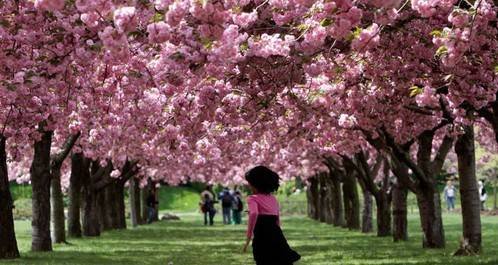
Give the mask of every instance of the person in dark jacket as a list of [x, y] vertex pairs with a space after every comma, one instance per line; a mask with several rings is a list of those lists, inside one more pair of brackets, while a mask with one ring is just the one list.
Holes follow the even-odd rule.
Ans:
[[241, 224], [241, 214], [243, 210], [243, 206], [242, 197], [240, 191], [236, 190], [233, 197], [232, 212], [233, 223], [236, 224]]
[[231, 224], [231, 213], [233, 202], [233, 197], [230, 193], [228, 189], [229, 188], [225, 188], [222, 193], [220, 199], [222, 205], [223, 223], [226, 224]]
[[152, 223], [156, 214], [155, 206], [159, 203], [158, 202], [156, 199], [156, 194], [155, 190], [151, 190], [148, 196], [147, 197], [146, 203], [148, 211], [147, 223], [149, 224]]
[[199, 204], [200, 206], [201, 212], [203, 213], [204, 217], [204, 225], [208, 225], [208, 222], [211, 227], [214, 223], [214, 217], [216, 213], [216, 210], [214, 206], [215, 202], [214, 197], [211, 186], [207, 186], [205, 190], [201, 193], [201, 200]]

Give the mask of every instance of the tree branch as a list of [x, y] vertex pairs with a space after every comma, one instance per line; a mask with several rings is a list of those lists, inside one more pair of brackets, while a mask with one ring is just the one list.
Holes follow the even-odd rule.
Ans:
[[62, 147], [60, 152], [51, 156], [51, 169], [61, 168], [63, 162], [70, 152], [74, 146], [81, 134], [80, 132], [76, 132], [78, 133], [72, 135], [67, 138]]
[[432, 163], [432, 169], [434, 170], [434, 174], [439, 174], [444, 164], [445, 158], [446, 160], [447, 155], [453, 146], [454, 142], [454, 138], [453, 138], [449, 136], [445, 136], [438, 150], [433, 162]]

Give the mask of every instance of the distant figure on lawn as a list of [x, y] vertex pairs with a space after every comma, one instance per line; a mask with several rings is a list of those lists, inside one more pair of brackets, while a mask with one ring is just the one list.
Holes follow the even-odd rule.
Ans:
[[263, 166], [257, 166], [246, 173], [245, 177], [250, 186], [252, 193], [247, 200], [249, 211], [249, 216], [247, 232], [247, 239], [242, 251], [246, 252], [248, 246], [252, 240], [253, 255], [256, 265], [291, 265], [301, 258], [299, 254], [290, 248], [285, 237], [280, 227], [279, 206], [277, 200], [271, 193], [277, 191], [279, 186], [279, 178], [278, 174]]
[[232, 211], [233, 223], [237, 225], [237, 224], [241, 224], [241, 216], [243, 209], [243, 204], [242, 197], [240, 191], [236, 190], [234, 193], [232, 207]]
[[208, 224], [212, 226], [214, 223], [214, 217], [216, 213], [216, 210], [214, 206], [215, 202], [214, 197], [211, 186], [207, 186], [205, 190], [201, 193], [201, 200], [200, 205], [201, 211], [204, 215], [204, 225]]
[[486, 207], [487, 193], [483, 181], [479, 181], [478, 184], [479, 188], [479, 192], [481, 204], [481, 210], [483, 211], [487, 210]]
[[149, 224], [152, 223], [156, 214], [155, 206], [159, 203], [158, 202], [156, 199], [156, 193], [154, 189], [152, 189], [147, 197], [146, 203], [148, 211], [147, 223]]
[[232, 220], [231, 216], [232, 206], [234, 199], [230, 192], [228, 188], [224, 188], [223, 192], [221, 193], [220, 200], [222, 205], [223, 223], [226, 224], [230, 224], [232, 223], [231, 219]]
[[451, 211], [455, 209], [456, 190], [451, 180], [449, 180], [444, 190], [444, 197], [447, 204], [447, 207], [448, 211]]

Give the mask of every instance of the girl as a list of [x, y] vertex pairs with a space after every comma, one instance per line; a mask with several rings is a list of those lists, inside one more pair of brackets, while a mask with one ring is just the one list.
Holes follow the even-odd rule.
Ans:
[[280, 227], [279, 212], [279, 208], [277, 200], [271, 193], [276, 191], [279, 186], [279, 178], [278, 174], [263, 166], [257, 166], [246, 173], [245, 177], [251, 188], [253, 195], [249, 196], [247, 200], [249, 211], [249, 216], [247, 234], [247, 240], [242, 251], [246, 252], [248, 246], [252, 238], [253, 255], [257, 265], [291, 265], [300, 259], [300, 255], [289, 247]]

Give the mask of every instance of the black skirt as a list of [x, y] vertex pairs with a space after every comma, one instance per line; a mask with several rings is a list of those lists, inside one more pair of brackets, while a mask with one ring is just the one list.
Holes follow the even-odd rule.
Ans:
[[290, 248], [285, 237], [281, 229], [277, 223], [279, 217], [272, 215], [258, 215], [254, 231], [253, 244], [252, 242], [253, 250], [253, 255], [257, 265], [291, 265], [302, 257], [298, 253]]

